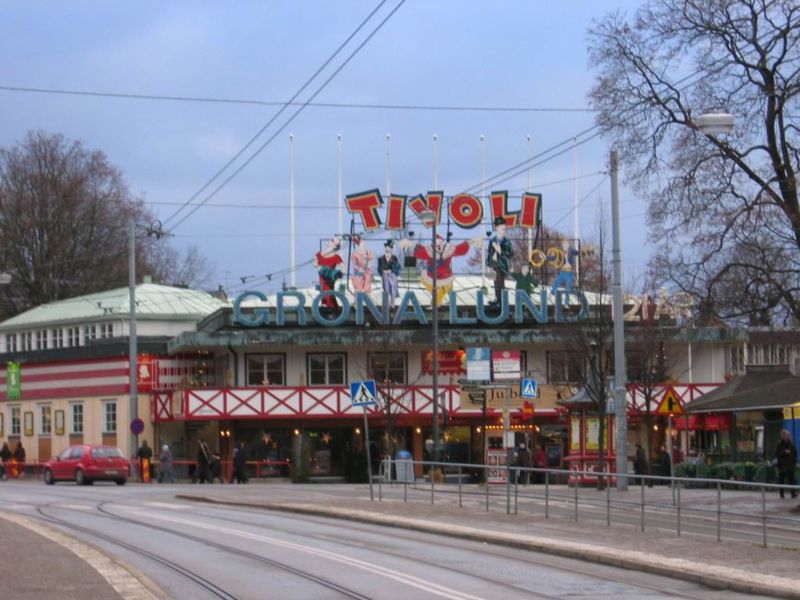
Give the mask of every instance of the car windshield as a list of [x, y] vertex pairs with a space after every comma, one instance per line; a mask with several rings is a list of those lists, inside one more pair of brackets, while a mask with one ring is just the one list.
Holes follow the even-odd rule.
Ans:
[[125, 458], [122, 452], [119, 448], [107, 447], [102, 447], [98, 448], [94, 448], [90, 451], [93, 458]]

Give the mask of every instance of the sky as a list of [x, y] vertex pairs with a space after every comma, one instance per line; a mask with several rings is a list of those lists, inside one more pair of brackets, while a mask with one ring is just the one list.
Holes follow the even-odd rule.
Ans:
[[[308, 260], [338, 228], [337, 135], [342, 135], [341, 175], [344, 195], [374, 188], [411, 195], [433, 190], [435, 134], [439, 188], [450, 194], [480, 186], [482, 167], [480, 138], [483, 134], [483, 170], [488, 178], [549, 148], [568, 141], [594, 124], [587, 97], [593, 79], [585, 46], [591, 21], [615, 9], [632, 12], [640, 2], [572, 0], [407, 0], [313, 100], [320, 103], [438, 106], [554, 108], [559, 111], [477, 111], [307, 107], [281, 132], [276, 133], [299, 107], [289, 107], [222, 176], [190, 202], [199, 190], [282, 108], [257, 103], [190, 101], [24, 92], [0, 89], [0, 146], [12, 146], [32, 130], [55, 131], [105, 153], [172, 236], [175, 247], [197, 246], [213, 267], [206, 288], [276, 290], [290, 266], [290, 133], [294, 136], [297, 286], [317, 281]], [[281, 2], [199, 2], [25, 1], [0, 1], [0, 86], [150, 96], [283, 102], [288, 101], [378, 5], [380, 0]], [[580, 236], [587, 241], [595, 234], [599, 205], [609, 206], [608, 140], [599, 137], [531, 168], [531, 191], [543, 194], [543, 224], [572, 233], [577, 174]], [[644, 203], [623, 186], [621, 197], [624, 272], [643, 270], [649, 256]], [[401, 0], [387, 0], [365, 26], [297, 100], [307, 101]], [[526, 170], [511, 179], [486, 185], [486, 190], [508, 189], [513, 197], [528, 187]], [[251, 155], [251, 162], [212, 196], [208, 196]], [[456, 237], [474, 237], [475, 231], [455, 230]], [[372, 243], [376, 256], [382, 248], [378, 235]], [[252, 154], [274, 135], [260, 153]]]

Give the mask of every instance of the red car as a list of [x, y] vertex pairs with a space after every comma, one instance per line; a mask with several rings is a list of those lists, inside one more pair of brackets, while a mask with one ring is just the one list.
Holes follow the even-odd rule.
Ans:
[[68, 448], [45, 464], [43, 475], [45, 483], [51, 485], [60, 480], [67, 481], [74, 481], [79, 485], [89, 484], [98, 480], [107, 480], [114, 481], [119, 485], [125, 485], [130, 469], [129, 462], [119, 448], [113, 446], [97, 445], [76, 445]]

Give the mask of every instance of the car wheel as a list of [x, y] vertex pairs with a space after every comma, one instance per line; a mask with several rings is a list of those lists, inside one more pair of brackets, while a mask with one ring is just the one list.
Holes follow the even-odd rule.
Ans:
[[44, 480], [47, 485], [53, 485], [55, 481], [54, 480], [52, 472], [50, 469], [45, 469], [43, 476]]
[[77, 469], [75, 475], [75, 481], [77, 485], [86, 485], [88, 482], [82, 469]]
[[125, 479], [119, 479], [115, 481], [118, 486], [122, 486], [125, 485], [126, 481]]

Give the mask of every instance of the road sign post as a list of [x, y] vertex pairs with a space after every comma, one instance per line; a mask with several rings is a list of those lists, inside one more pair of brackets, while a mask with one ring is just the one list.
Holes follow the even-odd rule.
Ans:
[[371, 464], [371, 452], [369, 438], [369, 430], [367, 414], [367, 407], [377, 404], [376, 385], [374, 380], [362, 380], [350, 382], [351, 406], [360, 406], [363, 408], [364, 424], [364, 443], [366, 452], [367, 464], [367, 470], [371, 502], [374, 501], [374, 497]]

